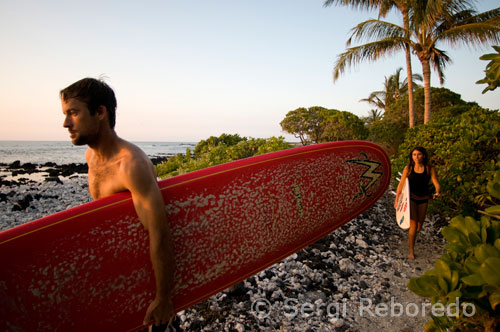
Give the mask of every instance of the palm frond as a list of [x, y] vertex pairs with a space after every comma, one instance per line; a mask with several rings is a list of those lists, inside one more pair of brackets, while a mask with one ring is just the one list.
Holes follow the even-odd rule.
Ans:
[[401, 38], [405, 36], [405, 29], [398, 25], [393, 23], [380, 20], [371, 19], [363, 22], [359, 24], [351, 30], [351, 35], [349, 41], [354, 40], [360, 42], [367, 41], [371, 41], [394, 38]]
[[488, 22], [481, 22], [477, 23], [474, 23], [457, 26], [449, 29], [437, 36], [438, 41], [446, 42], [453, 46], [458, 46], [462, 45], [474, 48], [476, 48], [487, 43], [496, 43], [500, 42], [500, 25], [491, 24]]
[[347, 6], [351, 7], [355, 9], [367, 9], [369, 10], [378, 7], [381, 0], [326, 0], [323, 5], [324, 7], [328, 7], [333, 5], [342, 6]]
[[464, 18], [477, 14], [474, 4], [477, 1], [461, 0], [418, 0], [413, 2], [412, 11], [411, 13], [413, 22], [418, 26], [426, 26], [430, 28], [440, 25], [443, 21], [448, 22], [457, 20], [457, 17], [453, 17], [458, 13], [462, 13], [459, 15], [464, 15]]
[[444, 70], [447, 64], [452, 63], [452, 61], [445, 51], [440, 50], [436, 48], [435, 47], [432, 51], [430, 59], [431, 61], [432, 66], [437, 73], [440, 81], [440, 84], [443, 85], [445, 79]]
[[471, 23], [484, 22], [492, 20], [497, 22], [500, 17], [500, 7], [498, 8], [483, 12], [475, 15], [471, 17], [466, 21], [463, 23]]
[[385, 105], [386, 106], [382, 99], [377, 95], [374, 93], [373, 93], [367, 98], [361, 99], [360, 101], [369, 103], [369, 104], [374, 106], [380, 109], [385, 109]]
[[335, 81], [345, 72], [346, 68], [358, 65], [361, 62], [366, 60], [370, 61], [374, 61], [386, 55], [390, 55], [404, 48], [404, 39], [399, 39], [394, 38], [390, 39], [385, 39], [354, 47], [348, 48], [347, 51], [338, 55], [336, 63], [335, 62], [333, 77]]

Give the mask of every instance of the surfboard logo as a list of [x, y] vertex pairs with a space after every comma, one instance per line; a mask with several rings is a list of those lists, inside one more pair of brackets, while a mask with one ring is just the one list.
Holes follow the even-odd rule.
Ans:
[[[357, 164], [366, 167], [366, 170], [361, 174], [359, 183], [360, 191], [353, 197], [353, 201], [354, 200], [363, 195], [367, 197], [372, 196], [368, 192], [373, 186], [381, 177], [383, 173], [376, 170], [381, 166], [381, 163], [376, 161], [370, 160], [367, 154], [361, 151], [359, 159], [347, 160], [347, 162]], [[370, 181], [365, 182], [367, 178]]]
[[405, 217], [404, 219], [404, 216], [403, 216], [400, 221], [399, 224], [402, 225], [404, 221]]

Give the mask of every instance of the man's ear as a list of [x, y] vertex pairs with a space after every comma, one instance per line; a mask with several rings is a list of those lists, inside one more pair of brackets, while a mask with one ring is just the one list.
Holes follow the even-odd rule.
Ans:
[[96, 115], [98, 116], [99, 120], [102, 120], [107, 119], [107, 110], [106, 106], [102, 105], [101, 105], [97, 107]]

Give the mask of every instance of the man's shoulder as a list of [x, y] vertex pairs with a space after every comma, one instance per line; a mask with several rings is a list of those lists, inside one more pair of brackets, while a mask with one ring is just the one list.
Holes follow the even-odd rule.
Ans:
[[156, 184], [156, 177], [154, 167], [151, 161], [143, 151], [132, 143], [129, 143], [122, 147], [122, 151], [120, 153], [120, 163], [118, 172], [118, 176], [125, 185], [128, 190], [132, 192], [137, 191], [141, 191], [146, 188], [150, 188], [151, 185]]
[[127, 171], [145, 171], [143, 170], [151, 168], [152, 164], [150, 160], [145, 153], [138, 147], [134, 144], [129, 142], [124, 141], [124, 143], [120, 152], [120, 169]]

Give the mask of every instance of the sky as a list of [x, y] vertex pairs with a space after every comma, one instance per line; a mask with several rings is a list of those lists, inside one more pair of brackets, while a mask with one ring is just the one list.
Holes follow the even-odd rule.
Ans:
[[[406, 68], [403, 52], [385, 60], [364, 63], [349, 70], [334, 83], [332, 75], [336, 56], [345, 51], [350, 29], [362, 21], [376, 17], [376, 12], [358, 11], [344, 7], [323, 7], [324, 0], [222, 0], [162, 1], [32, 0], [0, 0], [0, 140], [69, 140], [67, 130], [62, 127], [63, 118], [59, 96], [60, 90], [84, 77], [102, 77], [114, 89], [118, 102], [116, 131], [120, 137], [133, 141], [183, 141], [194, 142], [224, 133], [253, 137], [283, 136], [289, 141], [298, 140], [283, 131], [279, 124], [289, 111], [302, 107], [320, 106], [351, 112], [361, 117], [368, 115], [371, 105], [360, 101], [374, 91], [382, 89], [384, 78], [394, 74], [399, 67]], [[483, 78], [486, 61], [478, 60], [482, 54], [494, 52], [489, 45], [479, 49], [453, 48], [443, 43], [440, 48], [446, 50], [454, 62], [445, 69], [446, 80], [443, 86], [461, 95], [465, 101], [474, 101], [484, 108], [500, 109], [500, 89], [481, 95], [485, 85], [476, 85], [476, 81]], [[477, 10], [484, 11], [498, 7], [498, 0], [477, 1]], [[413, 57], [413, 72], [422, 73], [421, 64]], [[432, 86], [440, 87], [437, 74], [433, 71]], [[390, 19], [400, 24], [400, 16], [394, 15]]]

